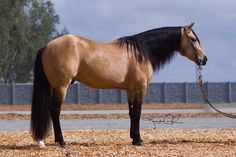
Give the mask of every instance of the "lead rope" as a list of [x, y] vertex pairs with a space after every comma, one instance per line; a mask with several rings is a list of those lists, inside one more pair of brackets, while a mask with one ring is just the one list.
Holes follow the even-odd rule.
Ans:
[[202, 95], [205, 100], [209, 105], [211, 107], [217, 112], [225, 116], [226, 117], [236, 119], [236, 115], [223, 112], [219, 110], [215, 107], [214, 106], [210, 101], [209, 101], [207, 92], [203, 82], [203, 78], [201, 73], [202, 69], [202, 66], [198, 66], [197, 69], [197, 77], [199, 84], [202, 94]]

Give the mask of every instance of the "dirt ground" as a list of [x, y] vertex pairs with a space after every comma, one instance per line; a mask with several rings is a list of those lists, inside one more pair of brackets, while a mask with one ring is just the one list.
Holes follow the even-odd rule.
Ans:
[[[69, 104], [70, 105], [66, 104], [62, 105], [62, 110], [129, 110], [126, 108], [128, 108], [127, 104]], [[176, 103], [158, 103], [154, 104], [145, 104], [143, 105], [143, 109], [194, 109], [205, 108], [208, 106], [205, 104], [196, 104]], [[110, 119], [125, 118], [129, 118], [128, 114], [81, 114], [83, 115], [77, 114], [62, 114], [60, 118], [63, 119], [89, 119], [93, 118], [102, 119]], [[217, 113], [183, 113], [181, 114], [171, 114], [172, 117], [185, 118], [198, 118], [217, 117], [223, 117], [221, 114]], [[30, 115], [18, 114], [13, 113], [10, 113], [6, 114], [0, 114], [0, 120], [28, 120], [30, 119]], [[8, 105], [0, 105], [0, 111], [15, 111], [30, 110], [32, 106], [28, 105], [16, 105], [12, 106]], [[142, 114], [142, 118], [161, 118], [166, 116], [168, 114], [160, 113], [162, 114], [157, 113], [155, 114]], [[236, 106], [232, 103], [230, 107]], [[223, 106], [227, 106], [225, 105], [221, 105], [221, 107]]]
[[[188, 113], [174, 114], [176, 113], [171, 114], [167, 114], [161, 113], [162, 114], [156, 113], [153, 114], [143, 114], [142, 113], [141, 118], [145, 119], [146, 118], [162, 118], [168, 116], [179, 118], [200, 118], [219, 117], [224, 117], [222, 114], [218, 113]], [[60, 117], [60, 119], [122, 119], [128, 119], [130, 115], [126, 114], [62, 114]], [[0, 114], [0, 120], [30, 120], [30, 115], [18, 114], [13, 113], [9, 113], [7, 114]]]
[[65, 131], [64, 133], [65, 139], [69, 145], [69, 147], [65, 149], [59, 148], [53, 141], [53, 136], [51, 133], [46, 140], [46, 144], [47, 148], [38, 148], [30, 136], [29, 132], [0, 132], [0, 137], [1, 141], [0, 146], [0, 156], [15, 156], [19, 157], [40, 156], [46, 157], [50, 156], [57, 157], [66, 157], [89, 156], [156, 156], [184, 156], [189, 157], [194, 156], [211, 156], [215, 157], [230, 156], [236, 156], [236, 129], [207, 129], [203, 130], [187, 129], [149, 129], [145, 130], [142, 130], [141, 133], [145, 143], [143, 147], [132, 146], [129, 136], [129, 130], [112, 130], [94, 131], [90, 130], [76, 131]]
[[[129, 130], [92, 130], [70, 131], [63, 131], [65, 141], [69, 144], [69, 148], [63, 149], [59, 148], [54, 142], [53, 135], [51, 132], [45, 142], [47, 147], [43, 149], [38, 148], [32, 139], [30, 134], [28, 131], [20, 132], [0, 132], [0, 156], [15, 156], [19, 157], [40, 156], [46, 157], [50, 156], [57, 157], [68, 157], [91, 156], [136, 156], [185, 156], [189, 157], [194, 156], [211, 156], [215, 157], [230, 156], [236, 156], [236, 129], [155, 129], [142, 129], [141, 133], [145, 143], [143, 147], [132, 146], [129, 136]], [[109, 109], [123, 109], [127, 110], [127, 104], [109, 104], [81, 105], [74, 104], [70, 105], [63, 105], [63, 110], [96, 110], [100, 109], [104, 110]], [[175, 104], [143, 104], [145, 109], [171, 109], [179, 108], [177, 109], [186, 108], [205, 108], [207, 105], [199, 104]], [[92, 115], [88, 114], [86, 115], [61, 115], [61, 119], [67, 119], [76, 118], [80, 119], [97, 118], [128, 118], [128, 114], [100, 115]], [[0, 120], [11, 120], [30, 119], [29, 115], [8, 114], [4, 115], [0, 115]], [[209, 114], [201, 113], [195, 114], [173, 114], [171, 115], [183, 117], [218, 117], [222, 116], [216, 113]], [[0, 106], [0, 110], [30, 110], [30, 105], [20, 105], [18, 106]], [[142, 114], [142, 118], [156, 118], [165, 116], [165, 114]]]
[[[62, 110], [126, 110], [128, 109], [128, 105], [126, 104], [63, 104], [62, 106]], [[152, 104], [143, 104], [142, 108], [145, 109], [190, 109], [190, 108], [194, 109], [199, 108], [203, 108], [207, 106], [203, 104], [179, 103], [154, 103]], [[0, 111], [9, 111], [18, 110], [16, 111], [25, 110], [30, 110], [32, 106], [28, 105], [0, 105]]]

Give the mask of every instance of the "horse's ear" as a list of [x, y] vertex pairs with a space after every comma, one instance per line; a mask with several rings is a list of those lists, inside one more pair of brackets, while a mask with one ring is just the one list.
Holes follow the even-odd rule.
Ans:
[[190, 24], [186, 26], [188, 29], [191, 29], [195, 23], [193, 22], [190, 23]]
[[194, 22], [192, 22], [188, 25], [187, 25], [184, 27], [185, 31], [190, 31], [192, 28], [194, 24]]

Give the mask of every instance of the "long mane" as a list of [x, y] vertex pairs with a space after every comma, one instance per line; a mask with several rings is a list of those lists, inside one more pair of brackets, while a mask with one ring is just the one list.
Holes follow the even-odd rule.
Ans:
[[126, 47], [128, 52], [134, 53], [135, 57], [140, 61], [150, 61], [154, 70], [158, 70], [161, 68], [168, 62], [172, 59], [175, 54], [175, 52], [179, 50], [181, 39], [181, 27], [162, 27], [164, 28], [159, 28], [143, 32], [135, 35], [122, 37], [116, 40], [118, 46], [122, 47]]

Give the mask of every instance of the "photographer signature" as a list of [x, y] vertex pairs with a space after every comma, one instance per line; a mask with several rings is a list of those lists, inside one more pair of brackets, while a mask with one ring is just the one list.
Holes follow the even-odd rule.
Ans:
[[180, 115], [176, 116], [169, 114], [168, 113], [165, 117], [160, 119], [156, 120], [153, 118], [147, 118], [143, 120], [146, 121], [150, 121], [148, 122], [153, 123], [154, 126], [153, 129], [156, 129], [158, 124], [162, 124], [171, 125], [178, 123], [184, 123], [179, 121], [180, 119]]

